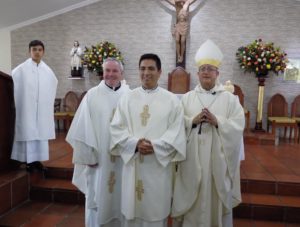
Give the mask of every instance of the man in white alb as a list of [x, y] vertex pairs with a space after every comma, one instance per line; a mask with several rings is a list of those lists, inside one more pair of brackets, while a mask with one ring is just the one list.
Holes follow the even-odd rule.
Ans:
[[239, 176], [240, 151], [245, 121], [243, 109], [239, 102], [238, 98], [231, 93], [225, 90], [223, 86], [218, 82], [219, 73], [219, 69], [223, 56], [222, 51], [211, 41], [209, 40], [200, 46], [195, 58], [198, 68], [199, 83], [194, 90], [189, 92], [182, 97], [182, 102], [184, 110], [186, 132], [187, 134], [187, 159], [179, 164], [175, 182], [173, 207], [172, 208], [172, 214], [174, 217], [183, 216], [183, 221], [182, 226], [187, 227], [228, 227], [232, 226], [232, 208], [238, 204], [241, 200], [239, 187], [240, 181]]
[[86, 227], [120, 227], [122, 217], [120, 209], [121, 181], [121, 171], [122, 163], [120, 157], [111, 156], [109, 152], [110, 138], [109, 128], [118, 102], [121, 97], [130, 90], [126, 84], [121, 82], [123, 75], [123, 66], [121, 62], [112, 58], [107, 58], [103, 64], [103, 79], [99, 85], [89, 90], [83, 99], [75, 115], [66, 139], [73, 146], [73, 162], [75, 165], [73, 177], [73, 183], [86, 195], [85, 220]]
[[27, 168], [29, 171], [36, 170], [42, 170], [43, 167], [40, 161], [45, 161], [49, 159], [49, 150], [48, 139], [55, 139], [54, 110], [54, 102], [56, 94], [57, 80], [53, 72], [48, 65], [41, 60], [44, 54], [44, 44], [38, 40], [34, 40], [29, 43], [29, 48], [30, 58], [15, 68], [12, 72], [12, 76], [14, 83], [14, 95], [16, 107], [16, 118], [15, 135], [11, 159], [27, 163]]
[[173, 162], [177, 161], [181, 161], [185, 159], [185, 149], [186, 147], [184, 125], [183, 111], [178, 98], [173, 94], [166, 90], [158, 86], [158, 81], [161, 74], [161, 62], [158, 56], [154, 54], [145, 54], [141, 56], [139, 63], [139, 69], [142, 86], [130, 91], [126, 96], [122, 97], [119, 103], [113, 120], [111, 124], [111, 153], [114, 155], [120, 155], [123, 161], [121, 210], [124, 217], [124, 227], [163, 227], [167, 226], [167, 218], [170, 212], [172, 191]]

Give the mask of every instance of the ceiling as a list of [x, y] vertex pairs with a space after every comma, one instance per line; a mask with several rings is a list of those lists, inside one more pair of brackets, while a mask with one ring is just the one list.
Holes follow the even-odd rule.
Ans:
[[95, 2], [100, 0], [0, 0], [0, 30], [6, 29], [11, 30], [43, 19], [63, 13]]

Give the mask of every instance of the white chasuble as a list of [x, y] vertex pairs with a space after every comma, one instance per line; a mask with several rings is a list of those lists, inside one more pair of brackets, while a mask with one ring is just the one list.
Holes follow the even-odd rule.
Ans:
[[[111, 141], [111, 153], [115, 155], [120, 155], [124, 163], [122, 177], [122, 213], [125, 217], [126, 221], [126, 226], [153, 226], [158, 227], [166, 225], [166, 219], [170, 212], [171, 199], [172, 193], [172, 178], [173, 166], [172, 162], [185, 160], [186, 140], [184, 126], [183, 110], [177, 97], [173, 94], [159, 87], [154, 90], [145, 90], [141, 87], [133, 90], [121, 99], [112, 122], [111, 127], [112, 140]], [[142, 138], [150, 140], [154, 148], [154, 153], [149, 155], [141, 155], [135, 151], [138, 140]]]
[[[172, 208], [172, 214], [174, 217], [184, 215], [183, 226], [188, 227], [194, 226], [203, 227], [221, 226], [224, 221], [232, 222], [231, 211], [241, 200], [239, 187], [240, 181], [239, 176], [240, 151], [245, 121], [244, 120], [244, 112], [237, 98], [230, 93], [224, 90], [223, 86], [219, 85], [214, 87], [213, 90], [207, 93], [198, 85], [195, 90], [191, 91], [183, 96], [182, 101], [184, 111], [187, 136], [187, 159], [179, 164], [175, 182], [173, 207]], [[201, 112], [203, 108], [207, 108], [216, 116], [218, 124], [218, 128], [204, 122], [201, 127], [201, 133], [199, 133], [199, 124], [196, 128], [192, 128], [192, 121], [195, 116]]]
[[48, 160], [49, 155], [48, 144], [48, 139], [55, 139], [54, 110], [54, 102], [56, 94], [57, 80], [52, 70], [42, 61], [38, 64], [30, 58], [15, 68], [12, 72], [12, 76], [14, 84], [14, 94], [16, 109], [15, 137], [12, 155], [12, 159], [30, 163], [34, 161], [41, 161]]
[[[103, 80], [98, 86], [89, 90], [82, 101], [76, 113], [66, 139], [73, 146], [73, 162], [75, 165], [72, 183], [76, 186], [86, 195], [86, 226], [120, 226], [121, 218], [120, 204], [121, 186], [121, 159], [116, 157], [112, 158], [109, 152], [110, 136], [109, 129], [111, 120], [120, 97], [130, 90], [127, 85], [122, 85], [119, 89], [115, 91], [106, 86]], [[88, 165], [99, 164], [95, 167], [89, 167]]]

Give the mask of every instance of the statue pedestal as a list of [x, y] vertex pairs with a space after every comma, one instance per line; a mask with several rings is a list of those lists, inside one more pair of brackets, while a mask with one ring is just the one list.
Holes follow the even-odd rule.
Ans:
[[262, 128], [262, 121], [263, 107], [264, 91], [265, 81], [266, 75], [262, 76], [258, 76], [258, 86], [259, 88], [258, 93], [257, 110], [256, 123], [255, 127], [253, 131], [258, 133], [260, 132], [262, 133], [266, 131]]
[[82, 67], [79, 67], [78, 71], [76, 68], [73, 68], [71, 71], [71, 77], [82, 77], [83, 75], [83, 71]]

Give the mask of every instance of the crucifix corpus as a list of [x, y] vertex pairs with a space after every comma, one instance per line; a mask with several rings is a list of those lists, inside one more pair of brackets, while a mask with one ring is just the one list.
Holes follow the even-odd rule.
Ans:
[[172, 32], [173, 37], [175, 38], [176, 44], [176, 66], [180, 66], [184, 68], [185, 68], [185, 57], [186, 43], [186, 39], [188, 34], [189, 26], [189, 6], [194, 2], [198, 0], [163, 0], [175, 7], [176, 11], [176, 22], [173, 27]]

